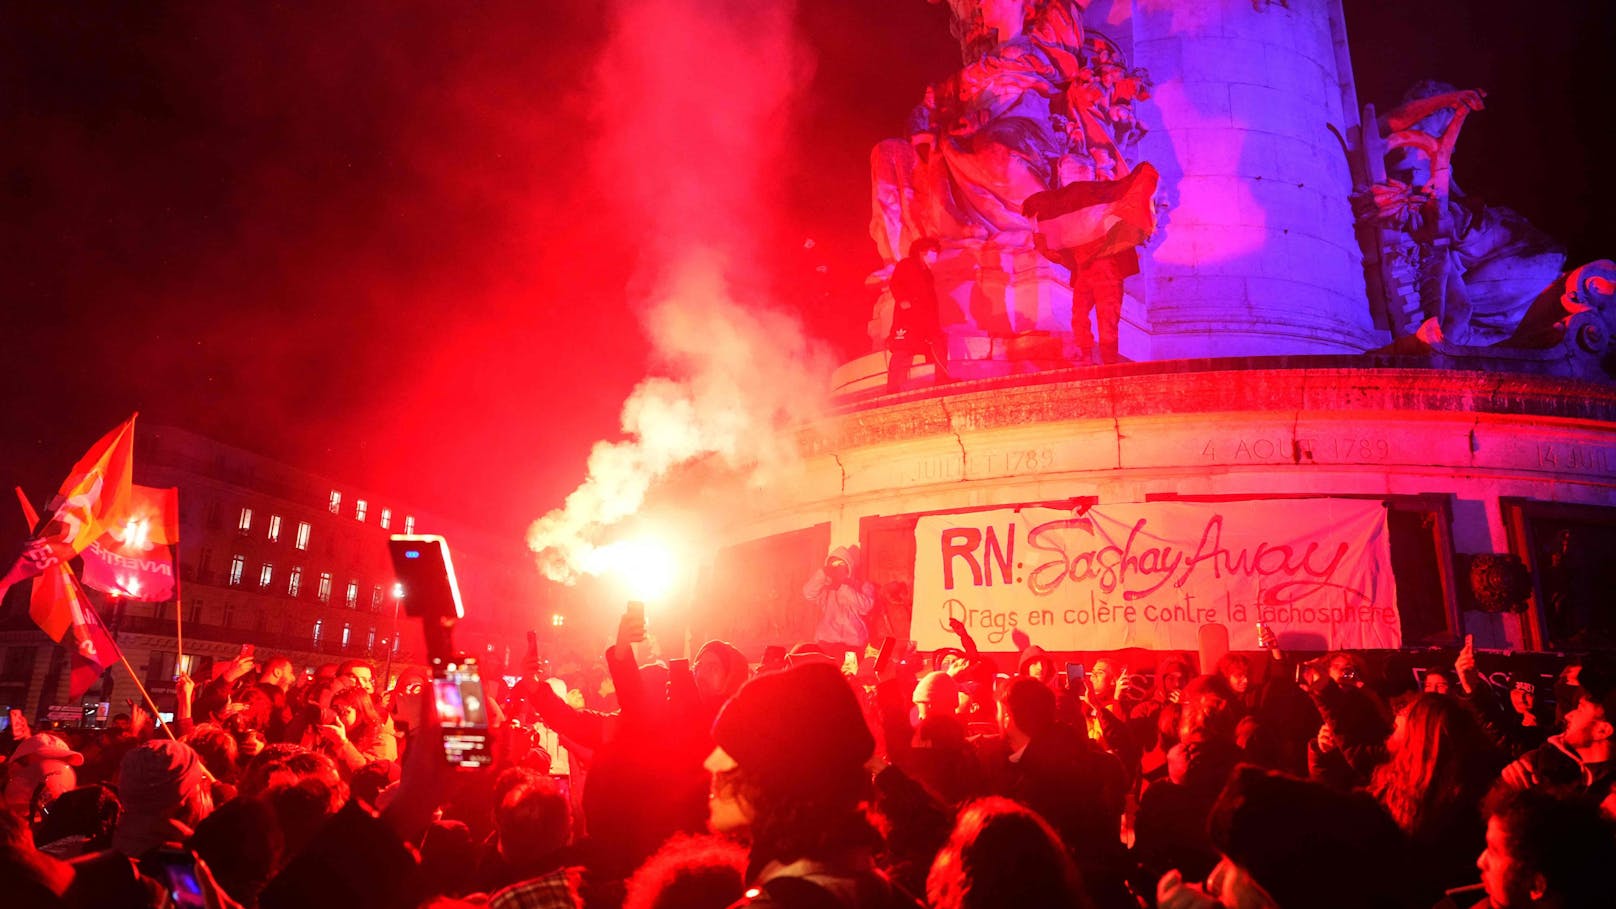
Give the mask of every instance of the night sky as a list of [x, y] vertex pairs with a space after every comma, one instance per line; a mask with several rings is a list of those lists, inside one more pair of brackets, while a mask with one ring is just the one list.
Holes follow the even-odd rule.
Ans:
[[[137, 408], [145, 422], [175, 424], [515, 536], [581, 481], [590, 444], [617, 435], [619, 406], [654, 360], [626, 291], [637, 253], [621, 212], [599, 204], [609, 174], [590, 162], [600, 124], [637, 117], [632, 97], [602, 106], [591, 82], [613, 3], [608, 0], [437, 2], [56, 4], [39, 0], [0, 11], [0, 343], [5, 344], [0, 479], [43, 502], [88, 443]], [[1489, 108], [1466, 124], [1454, 175], [1466, 191], [1515, 208], [1570, 247], [1572, 263], [1614, 255], [1610, 38], [1616, 23], [1608, 2], [1495, 3], [1479, 0], [1346, 0], [1360, 100], [1388, 104], [1418, 78], [1487, 89]], [[897, 131], [925, 85], [958, 65], [944, 7], [916, 0], [798, 0], [798, 26], [814, 65], [786, 117], [786, 150], [767, 209], [765, 268], [773, 296], [848, 359], [864, 350], [865, 275], [878, 264], [868, 229], [868, 148]], [[640, 167], [673, 168], [680, 137], [647, 133]], [[0, 505], [0, 538], [15, 541], [23, 530], [14, 508]]]

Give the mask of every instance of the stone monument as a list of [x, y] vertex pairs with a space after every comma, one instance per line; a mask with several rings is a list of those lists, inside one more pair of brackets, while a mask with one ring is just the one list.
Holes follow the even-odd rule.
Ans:
[[[737, 641], [755, 589], [792, 591], [791, 576], [831, 545], [862, 545], [872, 582], [889, 591], [881, 620], [895, 637], [939, 644], [959, 618], [988, 650], [1013, 650], [1017, 630], [1042, 646], [1074, 653], [1186, 649], [1206, 626], [1223, 624], [1234, 649], [1255, 649], [1254, 615], [1297, 649], [1455, 646], [1471, 633], [1481, 648], [1534, 650], [1616, 644], [1616, 567], [1616, 372], [1609, 352], [1616, 302], [1616, 262], [1607, 259], [1568, 268], [1559, 245], [1515, 213], [1465, 195], [1450, 165], [1464, 122], [1486, 111], [1483, 92], [1422, 82], [1381, 116], [1357, 99], [1340, 0], [948, 0], [964, 66], [924, 94], [902, 134], [874, 149], [872, 235], [887, 266], [870, 277], [877, 290], [920, 248], [927, 266], [902, 269], [898, 284], [931, 275], [947, 374], [918, 369], [889, 378], [884, 349], [893, 302], [885, 293], [870, 320], [876, 351], [843, 366], [833, 380], [838, 410], [794, 433], [801, 468], [731, 512], [713, 574], [753, 569], [755, 580], [695, 619], [713, 636]], [[1355, 586], [1301, 586], [1322, 605], [1306, 616], [1269, 581], [1239, 594], [1230, 578], [1296, 567], [1275, 534], [1329, 533], [1348, 525], [1366, 528], [1336, 551], [1368, 554]], [[1173, 534], [1185, 534], [1178, 551], [1215, 556], [1226, 569], [1192, 597], [1157, 577], [1130, 591], [1123, 578], [1169, 562]], [[1241, 514], [1262, 540], [1239, 555], [1207, 536]]]

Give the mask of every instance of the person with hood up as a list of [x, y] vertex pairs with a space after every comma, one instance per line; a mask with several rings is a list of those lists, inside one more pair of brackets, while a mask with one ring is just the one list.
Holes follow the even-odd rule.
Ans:
[[709, 640], [699, 648], [691, 665], [696, 691], [703, 704], [711, 705], [712, 712], [715, 716], [718, 708], [738, 691], [750, 676], [750, 668], [744, 655], [733, 645], [721, 640]]
[[860, 555], [859, 548], [855, 545], [838, 547], [831, 552], [825, 563], [806, 583], [803, 589], [803, 599], [818, 605], [820, 615], [815, 634], [816, 639], [826, 651], [839, 654], [851, 649], [862, 653], [869, 640], [868, 618], [875, 608], [875, 586], [867, 580], [857, 580]]

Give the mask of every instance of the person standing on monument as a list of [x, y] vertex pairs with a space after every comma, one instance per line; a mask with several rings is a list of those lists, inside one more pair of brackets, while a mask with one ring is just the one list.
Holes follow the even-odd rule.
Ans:
[[936, 239], [928, 237], [917, 240], [911, 247], [908, 256], [895, 264], [889, 285], [895, 302], [891, 328], [887, 341], [890, 354], [887, 381], [887, 392], [900, 391], [906, 382], [915, 357], [923, 356], [933, 364], [935, 381], [949, 381], [946, 364], [946, 344], [940, 328], [938, 299], [931, 267], [938, 261], [940, 245]]
[[[1119, 179], [1085, 179], [1030, 196], [1023, 204], [1024, 213], [1038, 220], [1037, 246], [1047, 258], [1071, 270], [1072, 328], [1080, 365], [1093, 363], [1095, 339], [1089, 325], [1092, 312], [1098, 335], [1100, 363], [1113, 364], [1121, 361], [1118, 339], [1124, 279], [1139, 272], [1138, 247], [1148, 241], [1156, 229], [1153, 196], [1160, 178], [1156, 170], [1146, 161]], [[1097, 147], [1091, 151], [1109, 167], [1111, 161]]]
[[803, 598], [819, 606], [819, 617], [815, 637], [827, 654], [834, 654], [837, 658], [850, 649], [862, 654], [869, 637], [867, 619], [875, 607], [874, 584], [856, 579], [859, 562], [859, 549], [856, 545], [836, 548], [831, 552], [823, 566], [812, 575], [803, 588]]

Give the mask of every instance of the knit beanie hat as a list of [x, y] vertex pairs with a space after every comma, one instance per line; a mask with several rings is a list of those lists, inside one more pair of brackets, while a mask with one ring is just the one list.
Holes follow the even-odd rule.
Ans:
[[762, 785], [776, 792], [810, 792], [857, 772], [873, 753], [874, 742], [854, 694], [837, 667], [822, 663], [813, 663], [759, 675], [748, 681], [720, 712], [713, 726], [713, 740]]
[[118, 785], [120, 799], [126, 811], [157, 813], [169, 812], [179, 806], [193, 790], [206, 782], [206, 774], [195, 751], [187, 744], [165, 739], [152, 739], [127, 753], [122, 762]]
[[943, 705], [953, 709], [958, 709], [959, 687], [954, 678], [944, 671], [933, 671], [922, 678], [915, 688], [912, 699], [915, 704]]
[[1246, 869], [1282, 909], [1399, 906], [1408, 886], [1401, 855], [1402, 832], [1379, 804], [1366, 793], [1342, 793], [1311, 782], [1245, 765], [1235, 770], [1208, 818], [1208, 831], [1215, 846], [1232, 861]]

